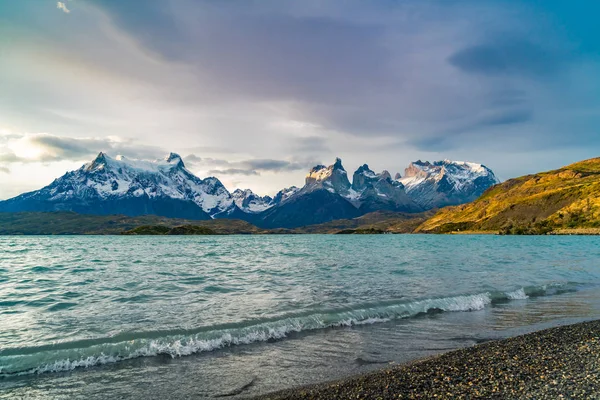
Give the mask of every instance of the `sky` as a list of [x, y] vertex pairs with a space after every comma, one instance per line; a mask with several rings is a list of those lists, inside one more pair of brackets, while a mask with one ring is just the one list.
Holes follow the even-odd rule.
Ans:
[[302, 185], [308, 168], [319, 163], [330, 164], [339, 156], [350, 173], [365, 162], [375, 171], [403, 172], [410, 161], [449, 159], [479, 162], [493, 169], [500, 179], [551, 169], [600, 154], [600, 2], [543, 0], [327, 0], [142, 0], [4, 0], [0, 2], [0, 200], [48, 185], [53, 179], [92, 160], [98, 152], [144, 159], [157, 159], [172, 151], [182, 155], [188, 168], [202, 178], [216, 175], [229, 189], [250, 188], [260, 194], [272, 194], [285, 186]]

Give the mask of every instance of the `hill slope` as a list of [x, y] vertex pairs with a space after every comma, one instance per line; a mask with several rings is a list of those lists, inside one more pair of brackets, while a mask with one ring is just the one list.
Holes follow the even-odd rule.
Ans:
[[560, 169], [516, 178], [494, 186], [486, 191], [480, 198], [468, 204], [443, 209], [416, 229], [419, 232], [442, 233], [456, 231], [496, 231], [509, 234], [533, 234], [577, 228], [600, 228], [600, 158], [594, 158], [569, 165]]

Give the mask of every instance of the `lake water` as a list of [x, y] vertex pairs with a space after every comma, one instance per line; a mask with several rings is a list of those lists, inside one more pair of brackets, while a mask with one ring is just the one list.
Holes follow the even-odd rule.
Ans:
[[275, 235], [267, 236], [122, 237], [118, 236], [24, 237], [0, 236], [0, 398], [134, 398], [245, 397], [298, 385], [335, 379], [492, 339], [505, 337], [560, 324], [600, 317], [600, 237], [535, 237], [400, 235]]

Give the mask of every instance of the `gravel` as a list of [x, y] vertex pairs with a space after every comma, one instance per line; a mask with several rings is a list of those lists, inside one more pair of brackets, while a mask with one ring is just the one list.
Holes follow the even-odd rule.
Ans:
[[403, 365], [339, 381], [281, 391], [258, 397], [260, 399], [458, 399], [600, 399], [600, 320], [553, 328], [507, 339], [489, 342]]

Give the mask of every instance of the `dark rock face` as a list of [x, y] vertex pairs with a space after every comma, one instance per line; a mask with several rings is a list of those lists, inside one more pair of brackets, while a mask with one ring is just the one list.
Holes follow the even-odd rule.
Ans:
[[342, 197], [325, 189], [317, 189], [312, 191], [299, 193], [278, 206], [268, 210], [261, 215], [261, 220], [255, 222], [258, 226], [266, 228], [293, 228], [308, 225], [321, 223], [339, 219], [354, 218], [360, 215], [359, 210]]
[[445, 160], [431, 163], [419, 160], [410, 164], [405, 170], [404, 177], [398, 181], [405, 185], [406, 194], [424, 209], [428, 209], [466, 203], [475, 200], [486, 190], [499, 182], [492, 171], [484, 165], [466, 162]]

